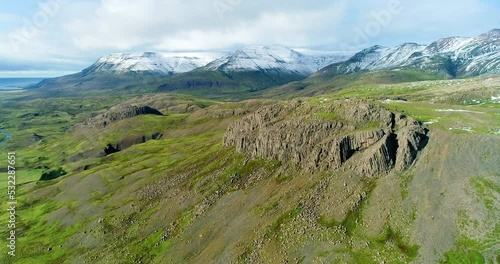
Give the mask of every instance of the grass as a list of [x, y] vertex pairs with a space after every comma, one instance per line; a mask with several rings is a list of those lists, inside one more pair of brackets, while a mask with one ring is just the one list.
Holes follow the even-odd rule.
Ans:
[[446, 253], [446, 260], [442, 261], [440, 262], [442, 263], [459, 264], [482, 264], [486, 263], [484, 258], [480, 252], [472, 250], [473, 251], [454, 251]]
[[[270, 173], [280, 166], [280, 162], [271, 160], [251, 160], [246, 163], [244, 155], [233, 155], [233, 149], [221, 147], [222, 132], [206, 132], [191, 136], [172, 137], [137, 145], [99, 160], [87, 171], [79, 173], [74, 171], [63, 177], [62, 182], [73, 177], [77, 174], [81, 174], [82, 179], [93, 174], [99, 174], [105, 183], [114, 186], [105, 192], [97, 191], [90, 192], [89, 201], [73, 201], [67, 206], [78, 212], [80, 204], [90, 204], [96, 208], [105, 207], [110, 209], [103, 218], [113, 218], [113, 211], [120, 208], [121, 201], [113, 202], [114, 198], [126, 185], [120, 181], [134, 183], [127, 179], [131, 179], [142, 173], [145, 178], [139, 180], [145, 183], [158, 181], [168, 175], [173, 175], [193, 169], [199, 170], [185, 181], [185, 186], [190, 186], [205, 195], [209, 195], [215, 190], [232, 191], [236, 185], [242, 184], [257, 170], [262, 170]], [[159, 234], [153, 233], [146, 236], [144, 242], [136, 243], [139, 227], [126, 228], [128, 235], [120, 234], [124, 227], [117, 223], [104, 227], [110, 236], [117, 235], [121, 238], [116, 241], [128, 252], [133, 253], [129, 260], [141, 259], [147, 261], [169, 249], [172, 239], [155, 246], [159, 239]], [[155, 117], [135, 118], [134, 122], [135, 126], [129, 126], [130, 122], [123, 121], [118, 128], [110, 127], [110, 131], [130, 131], [131, 135], [158, 129], [164, 130], [180, 129], [184, 126], [203, 127], [208, 120], [194, 124], [186, 124], [186, 114], [176, 114], [165, 117]], [[74, 235], [76, 231], [88, 228], [86, 223], [82, 223], [69, 230], [59, 229], [58, 224], [51, 226], [44, 234], [39, 227], [32, 224], [28, 224], [30, 232], [27, 237], [38, 235], [47, 236], [51, 232], [58, 232], [64, 241]], [[49, 247], [44, 241], [40, 242], [33, 241], [34, 245], [44, 249], [40, 251], [26, 252], [21, 257], [27, 261], [39, 258], [48, 263], [60, 261], [62, 254], [66, 254], [66, 259], [71, 255], [67, 250], [58, 249], [57, 254], [53, 254], [49, 257], [40, 258], [39, 254]], [[180, 234], [195, 220], [192, 206], [177, 216], [175, 233]], [[34, 211], [30, 214], [26, 214], [24, 209], [18, 212], [31, 222], [46, 216], [62, 206], [54, 202], [55, 207], [41, 211]], [[152, 221], [145, 215], [150, 215], [158, 211], [158, 207], [153, 207], [146, 213], [142, 213], [144, 217], [132, 218], [135, 222]], [[50, 146], [29, 147], [33, 156], [40, 156], [44, 154], [43, 150]], [[71, 153], [74, 149], [74, 139], [68, 138], [65, 153]], [[96, 136], [97, 142], [105, 142], [110, 139], [108, 133], [102, 133]], [[222, 166], [224, 170], [215, 178], [210, 181], [205, 180]], [[41, 170], [31, 171], [33, 180], [39, 178]], [[109, 245], [102, 248], [102, 252], [107, 252], [115, 250]], [[48, 201], [40, 201], [35, 204], [46, 204], [52, 199], [48, 197]], [[137, 252], [148, 252], [152, 255], [147, 257]], [[49, 227], [46, 222], [40, 222], [39, 226]], [[39, 158], [33, 157], [29, 163], [35, 162]], [[54, 239], [53, 243], [58, 243], [59, 239]], [[123, 167], [123, 163], [130, 166]], [[51, 188], [49, 184], [44, 188]], [[58, 148], [63, 148], [62, 143]]]
[[265, 215], [278, 209], [279, 207], [279, 201], [274, 201], [270, 203], [254, 209], [255, 212], [257, 216], [261, 217]]
[[[22, 169], [16, 171], [16, 185], [23, 185], [29, 183], [37, 182], [40, 178], [44, 170], [42, 169], [34, 169], [28, 170]], [[7, 178], [5, 177], [1, 177], [0, 180], [0, 188], [1, 188], [5, 189], [7, 185]]]
[[394, 231], [389, 225], [380, 236], [372, 238], [364, 238], [363, 240], [367, 247], [360, 249], [349, 247], [346, 250], [356, 263], [379, 263], [381, 259], [391, 263], [409, 263], [418, 256], [419, 245], [409, 245], [405, 237], [398, 232]]
[[372, 97], [374, 98], [393, 97], [397, 97], [404, 98], [413, 93], [426, 90], [426, 88], [418, 87], [405, 87], [393, 85], [385, 85], [369, 84], [367, 85], [357, 86], [350, 88], [344, 89], [335, 94], [340, 97], [347, 98], [368, 98]]
[[483, 178], [479, 177], [475, 177], [470, 180], [474, 187], [476, 191], [476, 195], [481, 199], [483, 203], [487, 208], [489, 210], [494, 211], [497, 206], [495, 196], [500, 193], [500, 184], [490, 179]]
[[324, 120], [340, 121], [344, 121], [343, 120], [337, 113], [333, 112], [318, 112], [313, 114], [315, 115], [315, 116]]
[[[300, 253], [307, 251], [306, 244], [313, 246], [331, 245], [332, 241], [339, 240], [335, 247], [310, 252], [320, 258], [332, 257], [358, 263], [380, 263], [382, 258], [390, 263], [411, 262], [418, 253], [418, 246], [412, 244], [401, 228], [401, 220], [394, 216], [377, 237], [367, 237], [364, 233], [366, 207], [373, 206], [365, 199], [342, 220], [328, 219], [319, 212], [318, 230], [306, 229], [308, 233], [291, 242], [285, 240], [303, 230], [291, 224], [303, 214], [310, 213], [298, 202], [313, 193], [305, 186], [317, 176], [302, 172], [285, 170], [286, 161], [252, 158], [222, 145], [222, 138], [227, 125], [240, 117], [212, 117], [206, 107], [218, 110], [245, 108], [245, 103], [226, 104], [184, 95], [153, 98], [154, 104], [160, 105], [166, 116], [141, 116], [121, 121], [93, 134], [81, 135], [65, 132], [69, 127], [103, 111], [120, 102], [130, 99], [131, 95], [99, 98], [91, 96], [82, 98], [63, 97], [55, 99], [23, 98], [21, 93], [0, 99], [0, 126], [14, 135], [5, 150], [18, 152], [19, 227], [19, 263], [60, 263], [81, 256], [104, 262], [162, 262], [165, 255], [185, 254], [178, 249], [192, 247], [190, 254], [207, 254], [218, 243], [226, 243], [220, 230], [206, 243], [199, 236], [198, 226], [209, 218], [206, 214], [199, 214], [198, 207], [210, 211], [218, 202], [244, 209], [248, 201], [238, 199], [253, 194], [268, 196], [265, 201], [251, 206], [250, 217], [259, 222], [252, 232], [273, 241], [272, 245], [293, 244], [288, 252], [306, 260]], [[329, 100], [358, 97], [379, 100], [403, 98], [409, 102], [389, 102], [381, 105], [386, 108], [415, 117], [421, 122], [438, 121], [429, 128], [445, 130], [470, 126], [474, 132], [453, 130], [449, 133], [489, 134], [499, 128], [498, 104], [491, 102], [479, 105], [471, 100], [480, 97], [486, 100], [492, 91], [473, 88], [472, 96], [462, 97], [445, 91], [448, 83], [457, 84], [462, 80], [414, 83], [401, 83], [406, 77], [390, 76], [390, 72], [378, 76], [366, 74], [341, 77], [328, 84], [316, 80], [316, 87], [335, 90], [335, 85], [345, 84], [347, 88], [335, 94], [311, 99], [308, 103], [321, 103], [325, 97]], [[479, 263], [488, 257], [484, 252], [498, 235], [498, 227], [483, 241], [462, 234], [455, 248], [443, 256], [443, 261], [450, 263]], [[134, 145], [119, 152], [105, 157], [80, 158], [73, 162], [66, 159], [71, 155], [101, 148], [108, 143], [118, 143], [127, 139], [152, 134], [158, 132], [165, 134], [162, 139]], [[496, 182], [490, 179], [475, 177], [471, 181], [477, 199], [492, 213], [496, 209], [495, 196], [499, 190]], [[43, 170], [33, 169], [39, 165], [45, 165], [51, 168], [63, 167], [68, 174], [58, 179], [42, 183], [38, 182]], [[251, 255], [265, 256], [263, 251], [246, 238], [236, 242], [242, 261]], [[411, 173], [400, 178], [402, 201], [409, 197], [408, 187], [414, 180]], [[340, 120], [335, 112], [319, 112], [311, 115], [322, 120]], [[379, 124], [369, 122], [356, 125], [357, 130], [379, 128]], [[178, 109], [187, 109], [188, 105], [206, 109], [194, 114]], [[44, 137], [38, 142], [31, 141], [30, 137], [34, 132]], [[460, 109], [472, 112], [446, 112], [441, 109]], [[256, 191], [253, 187], [268, 190], [275, 187], [270, 194]], [[88, 244], [70, 244], [71, 241], [94, 241]], [[376, 179], [366, 185], [366, 189], [375, 188]], [[443, 97], [433, 102], [427, 100], [437, 94]], [[6, 178], [1, 178], [0, 187], [6, 189]], [[282, 249], [278, 247], [265, 249], [274, 253]], [[0, 221], [5, 222], [8, 216], [2, 213]], [[6, 226], [0, 226], [0, 232], [7, 233]], [[459, 85], [473, 85], [468, 80]], [[82, 165], [92, 165], [83, 172]], [[107, 219], [102, 223], [96, 223], [99, 218]], [[213, 256], [217, 259], [222, 252], [216, 252]], [[320, 239], [311, 241], [310, 234]], [[217, 217], [226, 217], [222, 210]], [[477, 225], [470, 219], [466, 224]], [[409, 74], [408, 78], [420, 78]], [[344, 229], [346, 233], [334, 233]]]
[[332, 218], [333, 219], [328, 219], [326, 216], [322, 215], [321, 215], [318, 220], [318, 223], [322, 226], [328, 228], [336, 227], [341, 226], [342, 226], [342, 222], [336, 221], [336, 220]]
[[400, 178], [401, 196], [404, 201], [408, 195], [408, 186], [413, 180], [414, 175], [411, 173], [405, 173], [400, 176]]
[[267, 232], [265, 233], [265, 237], [269, 238], [273, 238], [279, 240], [283, 239], [283, 234], [282, 230], [283, 226], [291, 221], [299, 215], [302, 211], [302, 205], [298, 204], [295, 208], [285, 212], [278, 217], [268, 228]]
[[[81, 223], [76, 224], [69, 227], [63, 227], [58, 223], [48, 224], [46, 216], [50, 213], [63, 205], [48, 200], [29, 206], [29, 210], [19, 210], [26, 204], [20, 204], [18, 209], [18, 216], [16, 219], [17, 246], [16, 251], [16, 263], [57, 263], [65, 259], [65, 255], [72, 250], [69, 248], [60, 248], [59, 245], [65, 244], [66, 239], [77, 232], [82, 227]], [[7, 261], [6, 254], [2, 254], [3, 261]], [[46, 254], [49, 250], [53, 252], [52, 254]], [[7, 221], [4, 218], [2, 215], [2, 220]]]
[[409, 245], [405, 242], [403, 237], [402, 236], [399, 232], [395, 232], [391, 227], [388, 227], [385, 234], [383, 239], [378, 242], [384, 243], [391, 242], [389, 241], [395, 242], [396, 245], [399, 250], [407, 256], [410, 260], [415, 258], [416, 256], [417, 258], [419, 246], [415, 245]]
[[392, 102], [383, 105], [391, 111], [399, 112], [412, 117], [423, 123], [427, 122], [431, 122], [430, 128], [437, 128], [450, 131], [454, 133], [467, 133], [492, 134], [500, 128], [500, 118], [494, 115], [495, 110], [490, 108], [478, 107], [473, 107], [465, 108], [458, 106], [453, 106], [442, 104], [434, 104], [426, 102], [408, 102], [404, 103], [396, 102]]
[[252, 263], [246, 259], [251, 255], [251, 254], [255, 252], [255, 248], [252, 246], [248, 246], [245, 250], [238, 258], [238, 262], [241, 263], [250, 263], [248, 264]]
[[[476, 199], [479, 199], [489, 212], [486, 219], [480, 220], [473, 214], [471, 215], [465, 210], [458, 211], [456, 219], [457, 225], [459, 229], [459, 237], [454, 248], [446, 253], [439, 263], [476, 263], [480, 264], [492, 262], [491, 257], [498, 258], [498, 253], [494, 246], [498, 244], [498, 239], [500, 235], [500, 229], [497, 222], [498, 208], [494, 196], [499, 190], [498, 184], [491, 180], [481, 177], [472, 177], [470, 182], [475, 192]], [[488, 233], [480, 238], [474, 232], [482, 231], [485, 227], [489, 229]]]
[[484, 256], [480, 253], [479, 249], [481, 244], [476, 241], [464, 237], [460, 237], [458, 241], [457, 246], [455, 249], [448, 251], [445, 255], [444, 259], [441, 260], [440, 263], [461, 264], [470, 264], [468, 263], [477, 264], [482, 264], [486, 263]]
[[[396, 96], [397, 95], [403, 95], [417, 90], [413, 89], [409, 90], [393, 89], [379, 89], [383, 87], [421, 81], [436, 80], [442, 80], [450, 78], [445, 75], [441, 75], [427, 72], [410, 70], [402, 70], [400, 71], [381, 71], [361, 72], [345, 75], [328, 75], [330, 74], [315, 75], [302, 81], [295, 82], [263, 92], [266, 95], [281, 98], [288, 98], [302, 96], [309, 96], [336, 93], [340, 96], [344, 97], [359, 97], [368, 98], [373, 96], [388, 95]], [[422, 88], [419, 90], [424, 90], [427, 88]]]
[[364, 222], [364, 217], [366, 217], [366, 209], [370, 206], [368, 201], [372, 192], [376, 187], [376, 180], [369, 180], [364, 183], [366, 187], [367, 196], [341, 220], [331, 219], [324, 216], [319, 216], [318, 223], [328, 230], [333, 230], [340, 229], [347, 237], [350, 241], [359, 241], [356, 243], [368, 245], [365, 247], [354, 246], [348, 243], [345, 246], [335, 250], [337, 255], [341, 253], [348, 254], [352, 258], [355, 263], [379, 263], [381, 259], [391, 263], [407, 263], [416, 258], [418, 254], [419, 245], [409, 245], [407, 237], [387, 224], [380, 234], [369, 238], [365, 233], [367, 226]]
[[162, 85], [155, 91], [170, 92], [178, 94], [186, 94], [202, 98], [207, 98], [225, 101], [239, 101], [258, 97], [262, 91], [271, 87], [303, 79], [306, 76], [299, 76], [295, 74], [289, 74], [283, 73], [279, 74], [263, 73], [258, 71], [250, 72], [241, 72], [227, 73], [220, 71], [195, 70], [190, 72], [174, 75], [164, 80]]
[[292, 176], [287, 174], [282, 173], [280, 174], [276, 177], [276, 182], [280, 184], [286, 182], [290, 181], [292, 178]]
[[[43, 171], [32, 169], [37, 165], [41, 164], [56, 168], [66, 155], [91, 148], [107, 142], [121, 139], [118, 135], [136, 136], [161, 131], [197, 127], [202, 127], [212, 119], [203, 118], [203, 120], [191, 123], [186, 122], [187, 114], [178, 114], [173, 111], [164, 117], [145, 116], [122, 122], [119, 126], [110, 128], [107, 133], [96, 134], [93, 141], [87, 143], [65, 132], [69, 127], [118, 103], [128, 97], [84, 98], [70, 98], [19, 100], [13, 97], [0, 99], [0, 105], [9, 107], [1, 107], [0, 123], [4, 124], [3, 128], [12, 133], [12, 139], [7, 146], [7, 151], [15, 150], [17, 154], [18, 214], [18, 224], [24, 228], [20, 231], [18, 243], [24, 245], [18, 252], [18, 263], [59, 263], [69, 258], [71, 254], [77, 254], [89, 250], [82, 246], [77, 250], [65, 246], [58, 248], [71, 237], [78, 236], [89, 226], [88, 219], [82, 216], [80, 221], [68, 228], [59, 223], [49, 223], [47, 217], [65, 205], [71, 211], [77, 213], [86, 201], [71, 201], [66, 205], [54, 200], [52, 196], [34, 200], [30, 198], [31, 192], [48, 190], [69, 178], [75, 177], [76, 172], [72, 170], [62, 179], [41, 184], [37, 183]], [[204, 164], [197, 156], [192, 156], [188, 159], [181, 159], [195, 153], [206, 153], [207, 159], [213, 153], [207, 153], [205, 146], [211, 146], [213, 151], [219, 151], [221, 132], [210, 132], [192, 137], [180, 137], [150, 142], [129, 150], [120, 155], [116, 154], [97, 162], [96, 167], [82, 174], [87, 175], [98, 172], [108, 184], [114, 183], [115, 178], [123, 177], [149, 169], [153, 175], [161, 175], [165, 169], [171, 171], [182, 171], [194, 164]], [[118, 184], [115, 190], [106, 193], [94, 191], [88, 204], [94, 207], [120, 208], [109, 204], [122, 186]], [[172, 96], [173, 100], [178, 99], [179, 103], [192, 102], [200, 107], [213, 106], [213, 102], [202, 100], [197, 101], [187, 96]], [[136, 240], [131, 236], [124, 236], [121, 243], [130, 244], [130, 251], [134, 252], [154, 248], [149, 245], [136, 245], [129, 243]], [[43, 136], [42, 141], [37, 143], [26, 140], [33, 132]], [[180, 218], [181, 226], [185, 227], [190, 223], [188, 214]], [[159, 253], [168, 248], [168, 243], [163, 243], [155, 252]], [[113, 224], [105, 228], [112, 230], [121, 230]], [[6, 178], [1, 178], [0, 185], [6, 188]], [[112, 218], [113, 210], [109, 210], [106, 218]], [[150, 236], [149, 240], [157, 240], [156, 234]], [[151, 160], [162, 160], [152, 166]], [[7, 221], [4, 213], [0, 219]], [[2, 234], [6, 231], [5, 227], [1, 227]], [[8, 109], [19, 109], [22, 111], [12, 111]], [[123, 164], [137, 164], [124, 167]], [[152, 210], [149, 214], [156, 212], [157, 208]], [[157, 158], [158, 153], [165, 153]]]
[[[64, 135], [67, 129], [76, 123], [84, 120], [93, 114], [118, 103], [126, 97], [114, 97], [110, 96], [105, 98], [95, 98], [91, 97], [77, 98], [58, 98], [25, 100], [20, 97], [10, 97], [0, 99], [0, 123], [3, 129], [8, 131], [12, 134], [12, 138], [5, 147], [5, 151], [16, 151], [18, 154], [18, 169], [29, 171], [41, 164], [56, 167], [59, 163], [61, 158], [60, 149], [47, 150], [58, 143], [64, 144], [69, 142], [64, 142]], [[37, 142], [33, 140], [31, 135], [35, 133], [42, 136], [42, 141]], [[23, 97], [23, 93], [17, 95]]]

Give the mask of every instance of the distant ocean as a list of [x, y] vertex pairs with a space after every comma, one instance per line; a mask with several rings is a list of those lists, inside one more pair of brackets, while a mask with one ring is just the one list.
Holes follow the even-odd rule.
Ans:
[[37, 83], [44, 79], [45, 78], [0, 78], [0, 90], [15, 90], [22, 89], [26, 87]]

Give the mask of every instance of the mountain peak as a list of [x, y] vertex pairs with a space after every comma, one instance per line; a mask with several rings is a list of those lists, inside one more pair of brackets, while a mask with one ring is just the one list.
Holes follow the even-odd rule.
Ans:
[[339, 61], [341, 56], [327, 56], [323, 54], [307, 55], [301, 53], [297, 51], [282, 45], [275, 44], [266, 46], [253, 46], [244, 48], [236, 51], [222, 58], [216, 60], [208, 64], [204, 69], [211, 70], [220, 70], [225, 72], [240, 71], [275, 71], [302, 75], [306, 76], [315, 72], [326, 65]]
[[116, 53], [112, 53], [101, 57], [99, 60], [106, 60], [122, 58], [122, 59], [139, 58], [150, 58], [159, 56], [159, 54], [155, 52], [148, 51], [146, 52], [132, 52]]
[[421, 45], [413, 43], [408, 43], [390, 48], [383, 47], [378, 45], [367, 48], [357, 53], [348, 60], [341, 63], [335, 64], [323, 71], [323, 74], [335, 75], [339, 75], [368, 70], [414, 69], [428, 71], [434, 73], [441, 73], [448, 74], [453, 77], [460, 76], [470, 76], [490, 73], [495, 74], [500, 73], [499, 65], [500, 45], [500, 29], [494, 29], [475, 38], [454, 37], [442, 38], [435, 41], [428, 45]]
[[139, 56], [148, 57], [154, 57], [158, 55], [156, 52], [147, 51], [145, 52], [141, 52], [143, 53]]
[[442, 38], [432, 43], [426, 48], [427, 52], [431, 53], [450, 52], [456, 51], [466, 45], [474, 39], [470, 38], [458, 37], [454, 37]]
[[500, 29], [493, 29], [489, 31], [480, 35], [480, 37], [485, 38], [500, 38]]
[[135, 52], [133, 53], [115, 53], [104, 56], [100, 58], [92, 65], [84, 70], [82, 72], [87, 73], [105, 72], [112, 73], [137, 72], [151, 72], [166, 75], [189, 71], [202, 66], [208, 63], [201, 58], [193, 57], [166, 56], [160, 53], [152, 52]]
[[383, 50], [387, 49], [389, 48], [379, 45], [375, 45], [364, 49], [353, 55], [354, 56], [350, 59], [354, 59], [366, 56], [369, 54], [374, 54], [379, 53]]
[[377, 52], [381, 50], [387, 49], [387, 47], [380, 45], [376, 45], [369, 47], [359, 52], [362, 53], [370, 53]]
[[408, 42], [406, 43], [401, 44], [403, 45], [399, 45], [402, 47], [409, 47], [420, 46], [422, 45], [414, 42]]
[[272, 45], [268, 45], [264, 46], [264, 48], [269, 49], [282, 49], [291, 50], [290, 48], [281, 44], [270, 44]]

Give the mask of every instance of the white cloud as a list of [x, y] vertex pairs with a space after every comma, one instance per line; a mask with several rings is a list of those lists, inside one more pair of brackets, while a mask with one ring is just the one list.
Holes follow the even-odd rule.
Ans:
[[[150, 0], [137, 1], [133, 0], [120, 1], [114, 0], [103, 0], [100, 7], [90, 14], [85, 14], [69, 22], [64, 27], [66, 34], [71, 35], [75, 46], [83, 50], [105, 49], [129, 50], [138, 46], [151, 44], [160, 39], [163, 33], [170, 34], [186, 27], [193, 26], [194, 22], [200, 19], [204, 16], [203, 9], [198, 5], [206, 5], [207, 1], [186, 1], [174, 0], [170, 1]], [[191, 6], [188, 2], [196, 2], [196, 4]]]
[[293, 15], [283, 13], [279, 14], [265, 14], [254, 21], [240, 23], [223, 29], [205, 30], [200, 30], [196, 29], [179, 32], [172, 36], [164, 37], [159, 44], [154, 47], [164, 50], [200, 50], [223, 49], [229, 48], [236, 45], [254, 45], [276, 43], [293, 43], [296, 45], [307, 45], [308, 41], [302, 28], [306, 24], [305, 16], [298, 14]]
[[230, 15], [236, 13], [238, 8], [244, 10], [243, 4], [234, 7], [235, 10], [226, 10], [227, 19], [220, 19], [219, 14], [210, 1], [171, 1], [167, 2], [158, 0], [132, 1], [123, 1], [109, 0], [103, 2], [91, 19], [87, 18], [73, 20], [65, 26], [65, 30], [71, 35], [75, 45], [83, 50], [94, 49], [107, 49], [128, 50], [143, 45], [150, 45], [156, 48], [162, 48], [167, 50], [214, 49], [228, 48], [238, 44], [245, 45], [259, 44], [279, 41], [297, 45], [305, 45], [310, 38], [309, 33], [320, 27], [325, 30], [341, 17], [346, 6], [347, 0], [338, 1], [330, 5], [328, 9], [312, 10], [307, 9], [301, 10], [270, 12], [266, 9], [260, 10], [249, 10], [256, 16], [243, 16], [237, 21]]

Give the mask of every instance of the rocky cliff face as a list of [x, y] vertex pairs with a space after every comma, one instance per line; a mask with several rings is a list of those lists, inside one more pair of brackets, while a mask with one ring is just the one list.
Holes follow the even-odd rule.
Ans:
[[416, 121], [398, 114], [392, 113], [376, 105], [359, 101], [339, 101], [329, 102], [325, 100], [313, 103], [300, 100], [295, 100], [290, 103], [283, 103], [265, 107], [247, 116], [230, 126], [224, 136], [224, 146], [235, 146], [237, 151], [245, 153], [251, 157], [277, 159], [283, 163], [310, 171], [324, 171], [334, 169], [348, 169], [367, 176], [374, 176], [386, 173], [393, 169], [401, 171], [407, 169], [414, 161], [418, 153], [425, 145], [427, 141], [427, 131]]
[[72, 131], [82, 128], [103, 128], [114, 122], [125, 119], [134, 117], [140, 115], [149, 115], [147, 114], [156, 115], [163, 115], [161, 112], [155, 109], [148, 106], [119, 105], [110, 109], [105, 113], [96, 116], [92, 118], [88, 119], [82, 123], [77, 124], [69, 130]]

